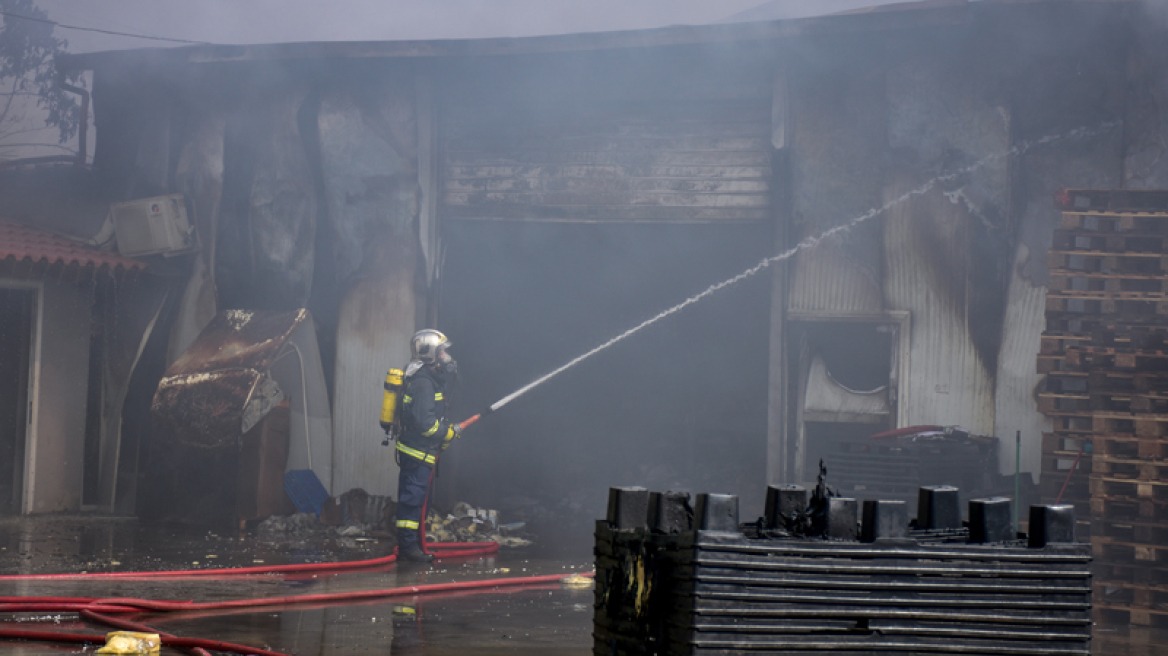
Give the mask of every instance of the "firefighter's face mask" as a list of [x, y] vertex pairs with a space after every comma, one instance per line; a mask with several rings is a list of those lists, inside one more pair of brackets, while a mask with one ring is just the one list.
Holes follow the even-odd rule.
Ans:
[[448, 352], [449, 344], [439, 347], [436, 357], [436, 361], [443, 372], [450, 376], [456, 376], [458, 372], [457, 362]]

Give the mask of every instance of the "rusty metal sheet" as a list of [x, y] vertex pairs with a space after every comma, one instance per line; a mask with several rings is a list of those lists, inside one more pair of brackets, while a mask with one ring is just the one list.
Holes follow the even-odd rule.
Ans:
[[294, 331], [309, 316], [306, 310], [286, 312], [254, 312], [239, 310], [228, 310], [218, 314], [191, 345], [167, 370], [157, 389], [152, 407], [154, 431], [163, 441], [214, 448], [239, 443], [244, 409], [256, 385], [263, 377]]
[[269, 312], [238, 310], [227, 310], [219, 313], [185, 352], [167, 369], [162, 384], [173, 378], [177, 380], [192, 374], [207, 373], [231, 369], [252, 369], [258, 371], [266, 370], [297, 326], [309, 315], [306, 309], [285, 312]]
[[242, 433], [240, 429], [245, 402], [262, 374], [253, 369], [245, 368], [203, 373], [181, 374], [164, 378], [156, 393], [153, 405], [153, 428], [156, 434], [166, 436], [170, 442], [213, 449], [230, 445], [237, 444]]

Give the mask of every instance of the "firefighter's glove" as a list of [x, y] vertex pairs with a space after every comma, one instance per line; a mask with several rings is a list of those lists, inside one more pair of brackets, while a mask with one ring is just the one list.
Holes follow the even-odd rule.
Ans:
[[442, 450], [447, 449], [454, 440], [461, 437], [461, 428], [459, 424], [455, 423], [451, 423], [447, 434], [441, 446]]

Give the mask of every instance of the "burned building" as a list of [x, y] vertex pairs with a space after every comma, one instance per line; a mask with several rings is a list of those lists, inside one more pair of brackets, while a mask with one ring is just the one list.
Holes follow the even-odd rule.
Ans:
[[[475, 427], [445, 459], [438, 489], [451, 497], [472, 491], [487, 504], [593, 516], [603, 502], [593, 491], [633, 480], [653, 489], [717, 489], [742, 495], [764, 482], [804, 482], [841, 444], [910, 425], [959, 426], [976, 436], [1021, 437], [1021, 470], [1038, 475], [1044, 419], [1035, 402], [1047, 272], [1044, 257], [1058, 216], [1050, 194], [1065, 187], [1164, 187], [1168, 173], [1162, 160], [1165, 20], [1140, 2], [921, 2], [819, 18], [510, 39], [204, 46], [95, 53], [62, 58], [62, 70], [92, 70], [97, 143], [93, 174], [122, 200], [182, 193], [202, 247], [178, 259], [158, 352], [165, 365], [177, 360], [219, 310], [309, 311], [314, 319], [332, 409], [330, 492], [391, 493], [397, 473], [375, 425], [384, 370], [404, 363], [410, 333], [435, 324], [451, 335], [464, 372], [456, 407], [467, 415], [609, 339], [743, 272], [742, 278], [582, 362]], [[109, 438], [147, 459], [154, 435], [140, 422]], [[102, 499], [133, 498], [134, 475]], [[1014, 450], [1002, 448], [998, 471], [1014, 473]], [[126, 413], [146, 414], [148, 402], [127, 405]]]

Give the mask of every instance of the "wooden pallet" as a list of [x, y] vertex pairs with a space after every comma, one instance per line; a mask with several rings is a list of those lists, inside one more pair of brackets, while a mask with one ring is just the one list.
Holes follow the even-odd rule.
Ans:
[[1152, 301], [1146, 299], [1117, 297], [1111, 298], [1084, 298], [1063, 293], [1048, 293], [1046, 297], [1046, 311], [1071, 314], [1092, 315], [1105, 314], [1109, 315], [1146, 316], [1150, 314], [1161, 315], [1168, 315], [1168, 300], [1163, 299]]
[[1092, 517], [1105, 517], [1109, 519], [1119, 520], [1123, 519], [1147, 521], [1168, 521], [1168, 504], [1152, 499], [1135, 499], [1123, 497], [1112, 498], [1102, 497], [1091, 497], [1090, 504]]
[[[1168, 545], [1168, 523], [1160, 522], [1150, 519], [1125, 520], [1113, 518], [1105, 518], [1095, 517], [1092, 523], [1094, 536], [1099, 539], [1115, 540], [1119, 542], [1137, 544], [1163, 544]], [[1168, 578], [1168, 569], [1165, 574]]]
[[1114, 605], [1122, 604], [1133, 609], [1142, 608], [1152, 610], [1168, 610], [1168, 586], [1145, 583], [1125, 582], [1113, 581], [1106, 585], [1105, 597], [1108, 597], [1108, 602]]
[[1108, 272], [1149, 273], [1168, 270], [1168, 257], [1160, 252], [1117, 252], [1106, 250], [1067, 249], [1053, 249], [1048, 251], [1047, 262], [1049, 271], [1071, 271], [1083, 273], [1100, 272]]
[[[1168, 586], [1168, 569], [1156, 566], [1133, 562], [1114, 562], [1099, 560], [1093, 560], [1092, 565], [1092, 572], [1096, 585], [1106, 586], [1111, 585], [1119, 586], [1137, 584]], [[1096, 526], [1097, 532], [1100, 527]]]
[[1106, 234], [1121, 233], [1168, 234], [1168, 213], [1143, 213], [1105, 212], [1091, 213], [1063, 212], [1059, 228], [1064, 231], [1079, 232], [1089, 234], [1102, 233]]
[[1168, 503], [1168, 480], [1154, 480], [1119, 478], [1109, 475], [1091, 473], [1089, 486], [1092, 498], [1115, 498], [1119, 497], [1130, 498], [1145, 498], [1160, 502]]
[[1062, 412], [1075, 413], [1089, 412], [1093, 410], [1092, 397], [1086, 394], [1071, 394], [1043, 392], [1038, 394], [1037, 405], [1039, 412], [1049, 415]]
[[1168, 437], [1168, 415], [1164, 414], [1144, 413], [1096, 412], [1092, 415], [1092, 431], [1097, 434], [1126, 434], [1144, 438], [1155, 438]]
[[1066, 434], [1078, 433], [1080, 434], [1089, 435], [1094, 432], [1094, 427], [1093, 414], [1088, 413], [1084, 414], [1051, 415], [1054, 432]]
[[1168, 191], [1068, 190], [1056, 196], [1056, 202], [1064, 211], [1047, 260], [1050, 276], [1046, 305], [1046, 324], [1036, 368], [1046, 379], [1036, 398], [1040, 410], [1052, 420], [1054, 430], [1043, 435], [1043, 482], [1054, 478], [1081, 493], [1083, 473], [1069, 469], [1081, 449], [1078, 470], [1086, 464], [1092, 472], [1086, 477], [1095, 573], [1095, 619], [1143, 626], [1168, 626]]
[[1077, 356], [1069, 359], [1066, 353], [1060, 354], [1038, 354], [1036, 362], [1036, 373], [1041, 374], [1066, 373], [1087, 373], [1087, 368], [1083, 365], [1078, 363], [1082, 361]]
[[1077, 368], [1087, 367], [1097, 370], [1141, 370], [1155, 372], [1163, 372], [1168, 366], [1168, 351], [1154, 350], [1138, 350], [1090, 344], [1081, 344], [1067, 347], [1063, 357], [1070, 367]]
[[1053, 355], [1063, 354], [1068, 346], [1076, 346], [1082, 344], [1089, 344], [1093, 342], [1093, 337], [1090, 335], [1070, 333], [1046, 332], [1041, 335], [1040, 342], [1040, 354]]
[[1138, 563], [1148, 567], [1168, 568], [1168, 544], [1147, 544], [1123, 542], [1099, 536], [1094, 534], [1091, 541], [1093, 558], [1100, 561], [1109, 562], [1125, 562]]
[[[1093, 410], [1108, 412], [1161, 414], [1168, 413], [1168, 394], [1161, 392], [1142, 393], [1130, 392], [1093, 392], [1089, 394], [1089, 407]], [[1072, 407], [1068, 402], [1063, 402], [1062, 407]]]
[[1168, 371], [1148, 371], [1114, 370], [1097, 370], [1089, 371], [1084, 374], [1080, 372], [1060, 372], [1060, 375], [1068, 377], [1085, 375], [1087, 380], [1083, 389], [1101, 393], [1133, 393], [1153, 395], [1162, 395], [1168, 392]]
[[1168, 483], [1168, 461], [1160, 460], [1148, 460], [1121, 458], [1102, 454], [1091, 457], [1092, 473], [1099, 474], [1110, 478], [1140, 480]]
[[[1059, 394], [1066, 394], [1087, 393], [1089, 386], [1090, 372], [1072, 371], [1056, 371], [1048, 373], [1044, 380], [1045, 392]], [[1114, 388], [1126, 390], [1132, 389], [1131, 385]]]
[[1168, 237], [1158, 232], [1131, 231], [1109, 232], [1082, 230], [1068, 230], [1061, 229], [1053, 231], [1052, 250], [1058, 252], [1077, 252], [1106, 253], [1115, 255], [1144, 254], [1162, 254], [1168, 251]]
[[1099, 346], [1108, 346], [1128, 350], [1168, 350], [1168, 326], [1156, 324], [1123, 324], [1117, 323], [1100, 323], [1092, 326], [1090, 343]]
[[1122, 317], [1100, 314], [1047, 312], [1046, 317], [1046, 334], [1064, 334], [1091, 335], [1094, 340], [1097, 331], [1109, 331], [1128, 333], [1139, 331], [1152, 332], [1168, 330], [1168, 316], [1152, 315]]
[[1100, 231], [1055, 229], [1052, 238], [1052, 250], [1073, 252], [1084, 251], [1093, 253], [1100, 252], [1121, 256], [1131, 254], [1162, 254], [1168, 251], [1168, 237], [1154, 226], [1152, 231]]
[[1095, 599], [1093, 603], [1093, 619], [1096, 623], [1106, 625], [1123, 625], [1127, 624], [1141, 626], [1168, 627], [1168, 610], [1144, 608], [1133, 608], [1129, 605], [1110, 603]]
[[1107, 189], [1069, 188], [1055, 194], [1055, 206], [1065, 212], [1092, 213], [1161, 213], [1168, 212], [1168, 191], [1149, 189]]
[[1093, 272], [1089, 273], [1061, 270], [1052, 270], [1048, 286], [1050, 292], [1062, 293], [1087, 298], [1109, 298], [1117, 295], [1129, 298], [1143, 298], [1154, 300], [1164, 297], [1168, 289], [1168, 280], [1165, 272], [1117, 273]]
[[1092, 449], [1093, 455], [1098, 457], [1137, 460], [1145, 460], [1160, 461], [1168, 459], [1168, 441], [1154, 438], [1146, 438], [1125, 434], [1111, 434], [1099, 433], [1091, 436]]
[[1042, 435], [1042, 451], [1044, 455], [1057, 455], [1074, 458], [1082, 448], [1085, 457], [1090, 457], [1094, 451], [1090, 433], [1085, 434], [1079, 433], [1047, 432]]

